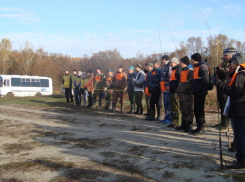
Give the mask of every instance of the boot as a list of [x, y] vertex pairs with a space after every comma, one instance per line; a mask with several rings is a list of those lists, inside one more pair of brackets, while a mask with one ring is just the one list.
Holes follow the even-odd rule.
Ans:
[[141, 107], [140, 110], [139, 114], [142, 115], [143, 113], [143, 107]]
[[157, 118], [155, 118], [155, 121], [160, 121], [160, 108], [157, 108]]
[[185, 124], [184, 132], [187, 132], [188, 133], [191, 129], [192, 122], [188, 121], [186, 121], [186, 126]]
[[102, 108], [102, 99], [99, 99], [99, 104], [98, 108]]
[[133, 114], [139, 114], [139, 107], [137, 105], [137, 111]]
[[96, 104], [96, 99], [93, 98], [92, 103], [92, 108], [95, 108]]
[[243, 160], [239, 161], [237, 161], [234, 163], [228, 166], [225, 167], [228, 169], [241, 169], [245, 168], [245, 161]]
[[130, 102], [130, 111], [126, 112], [129, 114], [133, 113], [132, 112], [133, 104], [134, 103]]
[[150, 110], [151, 115], [149, 119], [151, 121], [155, 119], [155, 108], [151, 108], [151, 112]]
[[123, 103], [120, 103], [121, 108], [120, 112], [123, 113]]
[[146, 116], [148, 116], [150, 111], [148, 108], [147, 113], [143, 114]]
[[151, 117], [151, 110], [150, 110], [146, 113], [148, 113], [148, 115], [145, 119], [145, 120], [149, 120]]
[[186, 121], [182, 120], [181, 125], [177, 127], [175, 127], [176, 130], [180, 130], [185, 129], [186, 125]]
[[112, 103], [112, 111], [115, 112], [116, 108], [116, 103]]
[[195, 135], [201, 135], [205, 133], [204, 130], [204, 124], [202, 123], [197, 123], [197, 128], [196, 129], [191, 131], [192, 134]]
[[110, 105], [109, 107], [109, 101], [106, 101], [106, 105], [105, 109], [109, 109]]

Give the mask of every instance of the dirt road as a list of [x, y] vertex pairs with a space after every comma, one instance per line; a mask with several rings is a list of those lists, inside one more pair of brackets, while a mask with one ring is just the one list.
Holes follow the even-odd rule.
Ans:
[[[194, 181], [234, 181], [244, 180], [244, 170], [220, 170], [219, 149], [214, 150], [210, 145], [214, 142], [218, 143], [218, 130], [212, 126], [217, 122], [217, 114], [207, 114], [206, 118], [208, 122], [209, 128], [205, 128], [207, 134], [197, 137], [169, 128], [165, 125], [159, 122], [144, 121], [141, 116], [104, 112], [104, 111], [88, 109], [83, 107], [77, 109], [61, 108], [33, 108], [26, 106], [0, 105], [0, 119], [1, 125], [0, 130], [0, 181], [13, 181], [17, 182], [24, 181], [53, 181], [115, 181], [119, 182], [124, 181]], [[228, 145], [226, 136], [222, 132], [224, 164], [229, 163], [235, 159], [234, 154], [227, 151]]]

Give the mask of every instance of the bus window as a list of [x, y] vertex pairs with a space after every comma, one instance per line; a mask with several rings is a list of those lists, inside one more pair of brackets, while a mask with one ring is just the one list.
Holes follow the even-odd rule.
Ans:
[[11, 78], [11, 86], [21, 86], [21, 81], [24, 79], [18, 78]]
[[31, 80], [26, 78], [26, 82], [31, 82], [29, 81]]
[[47, 79], [41, 79], [41, 87], [49, 87], [49, 80]]
[[4, 86], [3, 85], [3, 79], [4, 78], [0, 77], [0, 87]]
[[36, 80], [35, 79], [31, 79], [31, 82], [36, 82]]

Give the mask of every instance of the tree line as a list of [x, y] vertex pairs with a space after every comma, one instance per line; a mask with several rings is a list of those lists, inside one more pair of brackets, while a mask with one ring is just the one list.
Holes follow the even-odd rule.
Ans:
[[175, 57], [181, 58], [187, 55], [189, 58], [192, 54], [197, 52], [201, 54], [204, 59], [208, 60], [211, 68], [221, 63], [222, 54], [224, 49], [231, 46], [236, 48], [240, 52], [244, 52], [245, 47], [245, 43], [228, 37], [222, 34], [207, 37], [207, 43], [205, 44], [201, 37], [190, 37], [185, 41], [179, 42], [178, 48], [174, 52], [153, 53], [149, 55], [145, 55], [139, 52], [137, 53], [136, 57], [124, 59], [117, 49], [96, 52], [90, 57], [85, 54], [81, 57], [73, 57], [59, 53], [50, 53], [46, 52], [41, 48], [34, 50], [34, 46], [28, 41], [18, 50], [12, 50], [12, 44], [10, 40], [4, 37], [0, 43], [0, 74], [34, 75], [39, 76], [46, 76], [52, 78], [55, 92], [59, 91], [65, 68], [71, 71], [74, 69], [84, 71], [91, 69], [95, 72], [97, 67], [100, 66], [105, 74], [109, 68], [115, 71], [118, 65], [122, 65], [126, 68], [131, 65], [139, 63], [143, 65], [156, 59], [160, 59], [164, 53], [170, 56], [170, 58]]

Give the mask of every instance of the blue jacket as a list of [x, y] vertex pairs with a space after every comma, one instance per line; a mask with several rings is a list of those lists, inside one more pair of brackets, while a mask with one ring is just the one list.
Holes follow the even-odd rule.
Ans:
[[169, 72], [170, 68], [170, 60], [163, 68], [162, 70], [161, 81], [164, 81], [166, 86], [169, 86], [169, 82], [170, 76]]

